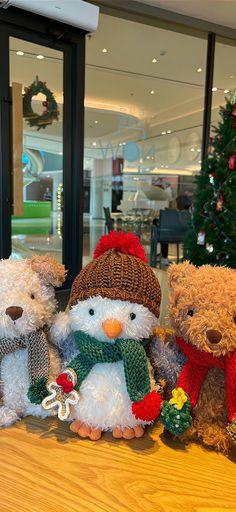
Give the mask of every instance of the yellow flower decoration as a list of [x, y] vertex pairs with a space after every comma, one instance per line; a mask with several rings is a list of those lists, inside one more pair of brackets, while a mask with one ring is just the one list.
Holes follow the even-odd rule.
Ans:
[[161, 341], [165, 341], [165, 339], [168, 334], [172, 334], [174, 333], [173, 329], [167, 328], [163, 326], [158, 325], [158, 326], [154, 328], [154, 330], [153, 334], [161, 339]]
[[169, 400], [169, 404], [176, 404], [176, 408], [177, 410], [181, 410], [188, 399], [186, 394], [182, 388], [177, 388], [172, 391], [172, 396], [174, 397]]

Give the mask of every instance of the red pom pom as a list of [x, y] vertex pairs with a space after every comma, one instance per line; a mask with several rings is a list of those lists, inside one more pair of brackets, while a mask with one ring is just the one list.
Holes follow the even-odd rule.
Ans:
[[132, 404], [132, 412], [137, 420], [138, 419], [145, 421], [152, 421], [156, 419], [159, 415], [160, 413], [160, 408], [162, 401], [162, 399], [160, 395], [154, 390], [153, 390], [145, 396], [143, 400]]
[[94, 259], [100, 256], [109, 250], [114, 249], [118, 252], [131, 255], [136, 257], [142, 260], [147, 263], [147, 260], [144, 248], [141, 244], [139, 238], [132, 233], [131, 232], [127, 233], [120, 231], [117, 234], [115, 231], [111, 231], [108, 235], [103, 235], [97, 245], [94, 254]]

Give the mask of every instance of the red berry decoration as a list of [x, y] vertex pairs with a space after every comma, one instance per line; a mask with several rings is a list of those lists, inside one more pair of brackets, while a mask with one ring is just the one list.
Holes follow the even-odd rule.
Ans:
[[158, 391], [153, 390], [145, 396], [143, 400], [132, 404], [132, 412], [136, 419], [139, 419], [145, 421], [152, 421], [156, 419], [159, 415], [160, 413], [160, 408], [162, 403], [162, 399], [161, 396], [156, 392]]
[[234, 170], [235, 168], [235, 155], [232, 155], [229, 159], [229, 168], [230, 170]]
[[73, 390], [74, 386], [73, 382], [69, 380], [67, 375], [66, 373], [62, 373], [57, 377], [56, 382], [63, 390], [66, 394], [70, 393]]
[[42, 105], [45, 107], [48, 107], [48, 102], [47, 101], [43, 101]]

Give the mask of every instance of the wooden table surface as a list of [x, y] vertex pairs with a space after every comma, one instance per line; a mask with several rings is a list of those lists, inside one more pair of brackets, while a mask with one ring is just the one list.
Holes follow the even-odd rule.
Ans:
[[139, 512], [236, 512], [236, 452], [230, 460], [219, 454], [209, 452], [198, 446], [193, 445], [184, 450], [176, 441], [175, 447], [165, 444], [159, 436], [162, 427], [155, 426], [146, 433], [144, 438], [131, 441], [113, 440], [110, 434], [105, 434], [101, 440], [97, 442], [79, 439], [69, 431], [68, 426], [54, 418], [44, 420], [28, 417], [11, 428], [0, 430], [0, 512]]

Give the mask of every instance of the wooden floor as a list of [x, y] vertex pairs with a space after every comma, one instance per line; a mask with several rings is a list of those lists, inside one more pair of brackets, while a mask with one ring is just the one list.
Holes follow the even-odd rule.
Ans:
[[67, 424], [61, 423], [56, 419], [38, 420], [34, 418], [27, 418], [11, 428], [0, 431], [0, 512], [140, 512], [236, 512], [236, 452], [232, 461], [222, 455], [207, 451], [196, 445], [183, 450], [177, 443], [175, 447], [166, 446], [159, 436], [161, 429], [156, 427], [146, 433], [144, 439], [131, 441], [113, 440], [110, 434], [106, 434], [99, 442], [80, 440], [69, 431]]

